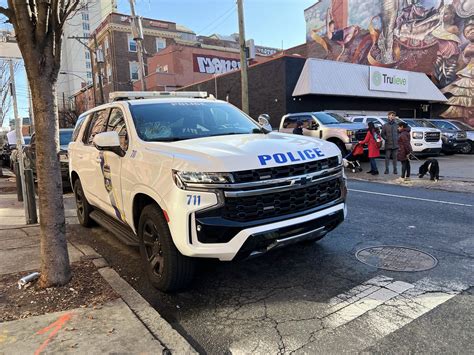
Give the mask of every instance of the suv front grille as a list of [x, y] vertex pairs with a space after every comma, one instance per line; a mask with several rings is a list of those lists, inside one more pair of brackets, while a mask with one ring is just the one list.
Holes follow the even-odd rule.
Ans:
[[314, 161], [310, 161], [305, 163], [268, 168], [233, 172], [233, 175], [235, 183], [243, 183], [282, 178], [304, 175], [307, 174], [317, 172], [331, 168], [334, 168], [338, 166], [338, 157], [332, 157], [330, 158]]
[[297, 189], [279, 192], [243, 197], [225, 197], [222, 215], [226, 219], [243, 222], [252, 221], [261, 219], [281, 216], [287, 214], [308, 210], [336, 200], [341, 197], [341, 179], [338, 177], [331, 180], [322, 182]]
[[440, 132], [425, 132], [425, 141], [428, 142], [438, 142], [440, 139]]

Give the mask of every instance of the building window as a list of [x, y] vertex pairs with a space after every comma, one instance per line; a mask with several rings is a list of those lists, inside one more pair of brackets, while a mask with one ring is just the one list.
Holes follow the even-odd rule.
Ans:
[[92, 72], [88, 71], [87, 72], [86, 74], [88, 79], [92, 79]]
[[84, 32], [83, 35], [83, 37], [89, 38], [90, 37], [90, 33], [88, 32]]
[[107, 69], [107, 75], [109, 82], [112, 81], [112, 70], [111, 66], [108, 66]]
[[85, 31], [89, 31], [90, 29], [90, 27], [88, 23], [84, 22], [83, 23], [83, 30]]
[[105, 38], [104, 45], [105, 49], [105, 53], [108, 54], [109, 48], [109, 42], [108, 38]]
[[135, 41], [130, 34], [129, 36], [128, 34], [128, 48], [129, 52], [137, 52], [137, 45]]
[[82, 14], [82, 20], [85, 21], [89, 21], [89, 14], [84, 12]]
[[139, 78], [139, 66], [137, 62], [129, 62], [130, 80], [133, 81], [138, 80]]
[[158, 52], [166, 47], [166, 40], [163, 38], [156, 38], [156, 44], [157, 52]]
[[87, 51], [86, 50], [85, 55], [86, 60], [90, 60], [91, 56], [90, 57], [90, 53], [91, 52]]
[[86, 69], [91, 69], [91, 62], [87, 61], [86, 62]]
[[162, 66], [157, 66], [157, 67], [156, 71], [162, 73], [168, 73], [168, 65], [164, 65]]

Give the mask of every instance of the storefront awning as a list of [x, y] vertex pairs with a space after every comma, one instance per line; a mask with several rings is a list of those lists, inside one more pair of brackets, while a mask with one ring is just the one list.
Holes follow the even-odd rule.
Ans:
[[[373, 67], [363, 65], [310, 58], [306, 61], [297, 83], [293, 92], [293, 96], [312, 95], [325, 95], [340, 96], [386, 98], [438, 102], [444, 102], [448, 100], [442, 93], [424, 73], [406, 71]], [[395, 77], [395, 83], [402, 79], [405, 84], [404, 88], [399, 89], [392, 84], [384, 85], [384, 79], [391, 80]], [[393, 86], [396, 90], [400, 90], [400, 92], [393, 91]]]

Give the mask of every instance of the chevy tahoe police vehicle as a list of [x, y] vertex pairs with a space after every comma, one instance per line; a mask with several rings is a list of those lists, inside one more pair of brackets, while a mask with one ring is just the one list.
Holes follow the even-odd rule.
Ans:
[[69, 145], [70, 177], [76, 200], [78, 219], [83, 226], [89, 226], [95, 221], [111, 231], [127, 244], [139, 246], [144, 268], [152, 284], [163, 292], [183, 288], [192, 280], [196, 258], [214, 258], [227, 261], [256, 255], [287, 244], [320, 239], [344, 220], [346, 189], [341, 154], [336, 145], [322, 140], [274, 132], [262, 128], [269, 123], [263, 118], [258, 124], [245, 114], [226, 102], [203, 98], [177, 97], [182, 95], [205, 97], [207, 93], [112, 93], [116, 101], [95, 108], [81, 115], [74, 131], [73, 140]]

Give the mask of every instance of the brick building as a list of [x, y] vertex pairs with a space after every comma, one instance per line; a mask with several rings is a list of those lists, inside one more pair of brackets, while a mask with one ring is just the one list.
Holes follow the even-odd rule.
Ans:
[[[91, 35], [97, 40], [91, 39], [88, 45], [94, 50], [98, 47], [98, 54], [93, 66], [93, 84], [94, 90], [90, 90], [89, 97], [94, 97], [97, 104], [108, 101], [109, 93], [115, 91], [126, 91], [133, 90], [133, 81], [139, 80], [139, 68], [136, 43], [133, 39], [131, 28], [131, 16], [117, 13], [110, 13]], [[193, 42], [197, 37], [191, 30], [172, 22], [142, 18], [145, 51], [150, 57], [159, 52], [177, 40]], [[80, 95], [75, 95], [76, 103], [85, 99]], [[100, 74], [102, 78], [103, 101], [100, 87]], [[85, 95], [85, 91], [81, 90]]]
[[[240, 68], [240, 55], [239, 50], [226, 45], [227, 43], [221, 41], [221, 47], [216, 44], [211, 46], [201, 43], [194, 45], [172, 44], [159, 53], [148, 59], [148, 75], [146, 78], [146, 84], [147, 90], [154, 91], [171, 91], [198, 82], [210, 79], [217, 75], [223, 74]], [[248, 63], [251, 65], [269, 60], [272, 57], [257, 55]], [[134, 84], [134, 90], [141, 90], [141, 82], [137, 81]], [[216, 95], [216, 88], [215, 86], [212, 94]]]

